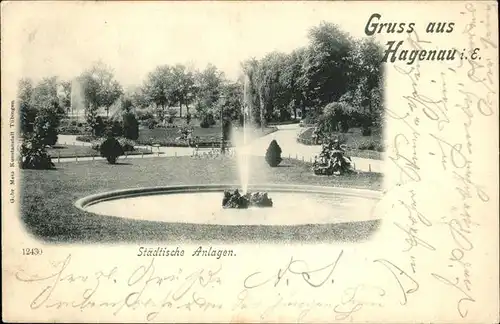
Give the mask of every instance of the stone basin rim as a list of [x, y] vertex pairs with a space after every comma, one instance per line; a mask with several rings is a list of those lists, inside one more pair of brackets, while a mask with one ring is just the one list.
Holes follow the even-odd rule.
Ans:
[[[122, 189], [93, 194], [79, 199], [74, 203], [77, 208], [85, 211], [86, 207], [107, 201], [137, 197], [167, 194], [192, 194], [210, 192], [222, 192], [225, 190], [241, 189], [241, 185], [234, 184], [188, 185], [160, 186], [152, 187], [145, 187]], [[299, 193], [340, 195], [345, 196], [364, 198], [372, 200], [380, 200], [382, 196], [382, 192], [373, 190], [352, 188], [305, 185], [288, 185], [266, 184], [253, 184], [248, 186], [248, 190], [253, 191], [257, 191]]]

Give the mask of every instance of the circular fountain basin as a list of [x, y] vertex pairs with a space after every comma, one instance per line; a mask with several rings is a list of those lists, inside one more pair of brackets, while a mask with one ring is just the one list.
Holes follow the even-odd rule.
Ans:
[[375, 191], [341, 188], [310, 186], [280, 185], [254, 185], [249, 187], [248, 191], [266, 191], [273, 202], [273, 207], [241, 209], [223, 209], [222, 204], [223, 190], [238, 188], [234, 185], [202, 185], [198, 186], [182, 186], [129, 189], [103, 193], [86, 197], [77, 201], [76, 207], [95, 214], [128, 218], [131, 219], [178, 223], [217, 225], [267, 225], [271, 226], [282, 225], [330, 224], [376, 220], [374, 208], [379, 199], [381, 194]]

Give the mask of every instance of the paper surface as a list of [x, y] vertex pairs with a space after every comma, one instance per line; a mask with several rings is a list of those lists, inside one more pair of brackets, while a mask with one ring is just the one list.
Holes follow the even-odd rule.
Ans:
[[[228, 2], [155, 3], [123, 2], [80, 3], [76, 2], [2, 2], [2, 316], [4, 321], [44, 322], [53, 321], [90, 322], [378, 322], [490, 323], [499, 321], [498, 240], [498, 19], [496, 2], [353, 2]], [[355, 38], [373, 37], [389, 51], [385, 65], [386, 150], [383, 161], [373, 162], [373, 172], [383, 172], [383, 185], [370, 217], [382, 220], [368, 239], [351, 242], [324, 240], [299, 231], [296, 239], [285, 243], [255, 234], [254, 240], [224, 243], [224, 234], [236, 237], [250, 235], [246, 228], [206, 232], [196, 224], [189, 231], [195, 239], [187, 240], [180, 234], [172, 239], [165, 237], [155, 243], [147, 233], [155, 228], [147, 222], [162, 217], [161, 207], [135, 207], [144, 223], [130, 222], [114, 229], [115, 216], [102, 216], [85, 228], [72, 211], [66, 220], [61, 214], [67, 206], [49, 191], [59, 183], [70, 193], [71, 204], [82, 198], [114, 190], [158, 186], [158, 179], [139, 181], [125, 171], [149, 159], [127, 159], [130, 165], [116, 166], [96, 176], [95, 161], [58, 162], [54, 171], [29, 170], [30, 183], [23, 182], [27, 171], [18, 168], [19, 108], [15, 103], [18, 79], [25, 77], [36, 79], [55, 75], [67, 80], [79, 74], [98, 58], [114, 68], [116, 77], [126, 86], [141, 84], [148, 73], [160, 64], [189, 63], [200, 69], [212, 62], [230, 77], [236, 77], [242, 60], [276, 51], [288, 52], [307, 44], [307, 30], [323, 21], [332, 22]], [[56, 236], [41, 238], [44, 217], [27, 224], [21, 214], [47, 206], [47, 219], [55, 212], [66, 226], [53, 222], [53, 234], [61, 227], [82, 239], [86, 231], [123, 238], [122, 242], [58, 241]], [[200, 196], [202, 203], [179, 196], [179, 210], [210, 223], [216, 222], [204, 204], [210, 197]], [[315, 205], [306, 200], [285, 210], [295, 223], [315, 222]], [[454, 60], [428, 60], [426, 50], [456, 51]], [[95, 190], [81, 190], [78, 178], [87, 176], [96, 178]], [[451, 32], [426, 33], [429, 23], [443, 23]], [[388, 33], [382, 23], [404, 24], [402, 33]], [[189, 170], [189, 161], [182, 172], [195, 176], [212, 170]], [[198, 249], [220, 251], [212, 256], [194, 256]], [[165, 217], [176, 211], [175, 203], [165, 202]], [[28, 187], [41, 199], [22, 198]], [[148, 256], [147, 251], [161, 248], [161, 256]], [[171, 182], [166, 170], [164, 185], [185, 185]], [[229, 183], [229, 178], [203, 185]], [[166, 157], [150, 158], [161, 165]], [[284, 129], [274, 135], [280, 143]], [[293, 159], [297, 152], [283, 150]], [[80, 171], [87, 166], [88, 176]], [[406, 32], [412, 22], [413, 32]]]

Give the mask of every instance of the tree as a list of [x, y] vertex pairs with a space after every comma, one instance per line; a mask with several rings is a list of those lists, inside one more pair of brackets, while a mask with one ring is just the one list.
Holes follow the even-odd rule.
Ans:
[[300, 48], [295, 50], [287, 56], [284, 66], [280, 74], [280, 83], [283, 89], [286, 89], [285, 96], [290, 105], [293, 109], [294, 117], [297, 118], [297, 112], [300, 107], [302, 116], [305, 116], [304, 95], [305, 92], [303, 79], [301, 79], [302, 67], [306, 52], [306, 48]]
[[172, 69], [167, 65], [163, 65], [157, 67], [154, 71], [150, 72], [143, 86], [142, 91], [147, 102], [156, 107], [156, 112], [158, 119], [162, 122], [164, 122], [165, 114], [165, 110], [170, 104], [175, 102], [176, 99], [173, 86], [174, 82], [174, 77]]
[[51, 146], [56, 144], [58, 135], [58, 128], [62, 117], [65, 112], [63, 108], [60, 105], [60, 101], [58, 95], [58, 82], [56, 77], [49, 77], [41, 80], [33, 90], [31, 101], [33, 106], [37, 112], [33, 128], [33, 130], [41, 139], [42, 144]]
[[173, 97], [173, 101], [179, 104], [179, 117], [183, 118], [182, 117], [182, 106], [185, 105], [187, 113], [189, 113], [189, 105], [194, 98], [195, 89], [194, 88], [194, 76], [193, 72], [188, 70], [184, 65], [178, 64], [172, 68], [173, 77], [173, 81], [170, 86], [172, 87], [171, 92]]
[[264, 125], [263, 116], [264, 118], [263, 109], [263, 103], [261, 106], [261, 93], [259, 73], [259, 63], [254, 57], [242, 63], [242, 68], [245, 75], [246, 82], [244, 88], [245, 96], [249, 102], [243, 103], [250, 106], [251, 110], [249, 113], [252, 119], [252, 123], [255, 125]]
[[309, 32], [310, 44], [305, 54], [302, 69], [301, 82], [305, 89], [305, 98], [308, 104], [320, 109], [330, 102], [336, 102], [346, 92], [350, 76], [350, 70], [349, 57], [351, 53], [353, 45], [351, 37], [334, 24], [323, 22], [318, 26], [312, 28]]
[[223, 114], [223, 118], [231, 121], [234, 120], [239, 120], [242, 113], [241, 108], [242, 106], [243, 88], [240, 82], [226, 82], [220, 86], [220, 96], [215, 104], [214, 102], [215, 107], [214, 112], [220, 115], [221, 109]]
[[92, 128], [95, 134], [96, 120], [98, 114], [99, 107], [104, 107], [108, 117], [109, 115], [109, 109], [123, 93], [123, 90], [121, 86], [114, 78], [113, 71], [101, 62], [96, 62], [87, 70], [82, 73], [78, 79], [78, 80], [82, 87], [82, 89], [86, 111], [87, 122]]
[[196, 102], [196, 109], [199, 116], [202, 116], [210, 111], [214, 114], [218, 114], [218, 112], [214, 110], [219, 99], [223, 84], [224, 78], [223, 72], [219, 71], [213, 64], [209, 64], [204, 70], [195, 74], [195, 82], [194, 87]]
[[60, 116], [56, 112], [56, 108], [52, 108], [43, 107], [38, 113], [34, 123], [34, 132], [37, 136], [42, 144], [52, 146], [57, 143], [58, 135], [58, 129], [60, 121]]
[[130, 112], [126, 112], [123, 116], [123, 136], [126, 138], [133, 140], [137, 140], [139, 136], [139, 125], [137, 120], [134, 114]]
[[59, 103], [60, 107], [64, 110], [66, 114], [69, 114], [71, 106], [71, 81], [61, 81], [59, 84], [58, 91]]
[[33, 126], [36, 116], [37, 112], [36, 108], [32, 105], [33, 88], [34, 88], [32, 79], [21, 79], [18, 84], [18, 91], [17, 98], [19, 103], [20, 115], [20, 129], [22, 134], [25, 134], [33, 132]]
[[383, 113], [383, 69], [382, 65], [383, 47], [370, 38], [365, 40], [357, 41], [351, 53], [351, 79], [349, 83], [348, 89], [339, 101], [345, 102], [353, 107], [360, 118], [358, 122], [362, 125], [364, 135], [370, 135], [372, 126], [379, 127]]

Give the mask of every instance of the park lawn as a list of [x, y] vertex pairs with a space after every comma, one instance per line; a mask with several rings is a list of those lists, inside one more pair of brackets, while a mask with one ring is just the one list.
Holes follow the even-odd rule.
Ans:
[[[355, 157], [383, 160], [382, 153], [385, 149], [383, 141], [383, 136], [377, 132], [374, 131], [371, 136], [362, 136], [361, 129], [359, 128], [351, 128], [348, 133], [335, 133], [334, 135], [344, 139], [347, 146], [347, 155]], [[299, 136], [299, 142], [306, 145], [314, 145], [312, 135], [315, 127], [309, 127], [302, 132]]]
[[[58, 145], [47, 149], [48, 153], [50, 154], [53, 159], [57, 159], [58, 157], [62, 158], [79, 157], [85, 157], [100, 156], [100, 153], [92, 148], [91, 146], [73, 145]], [[152, 154], [150, 150], [138, 148], [135, 148], [135, 151], [127, 152], [127, 156], [128, 155]]]
[[[189, 157], [157, 157], [145, 159], [136, 159], [114, 165], [108, 164], [104, 161], [94, 161], [58, 163], [55, 170], [21, 170], [22, 183], [21, 216], [29, 231], [36, 237], [49, 243], [68, 242], [97, 243], [130, 242], [141, 243], [162, 241], [177, 242], [226, 242], [276, 241], [293, 240], [317, 242], [332, 241], [349, 241], [365, 239], [378, 227], [379, 221], [342, 224], [286, 226], [240, 226], [200, 225], [136, 220], [107, 216], [96, 215], [78, 209], [73, 205], [77, 199], [96, 193], [129, 188], [176, 185], [212, 184], [219, 183], [238, 184], [238, 168], [233, 158], [212, 159], [197, 159]], [[377, 173], [361, 173], [337, 177], [315, 176], [310, 169], [311, 164], [291, 159], [284, 159], [280, 167], [274, 168], [269, 167], [262, 157], [251, 160], [252, 170], [249, 183], [300, 184], [348, 187], [381, 190], [382, 184], [382, 175]], [[165, 206], [166, 212], [176, 206]]]

